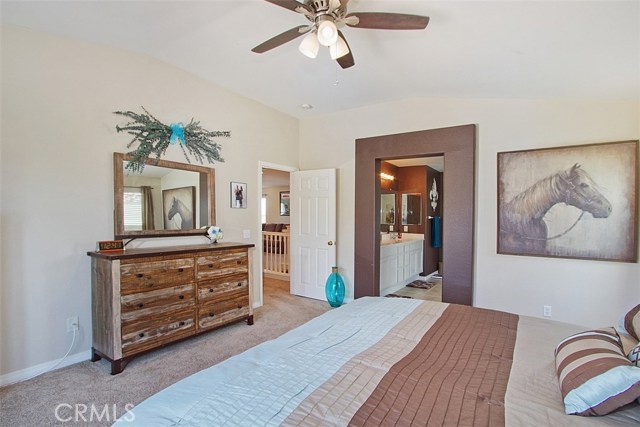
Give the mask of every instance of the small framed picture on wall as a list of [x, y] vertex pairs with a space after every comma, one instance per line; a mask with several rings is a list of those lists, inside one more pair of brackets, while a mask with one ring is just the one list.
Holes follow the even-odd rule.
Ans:
[[247, 206], [246, 199], [247, 201], [247, 184], [238, 182], [230, 182], [230, 200], [231, 208], [246, 208]]
[[280, 193], [279, 191], [280, 201], [280, 216], [290, 216], [290, 192], [288, 191], [281, 191]]

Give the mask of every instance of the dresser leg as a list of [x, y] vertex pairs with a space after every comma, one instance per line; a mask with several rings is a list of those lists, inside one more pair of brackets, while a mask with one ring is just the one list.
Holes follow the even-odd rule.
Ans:
[[95, 362], [101, 360], [101, 356], [97, 353], [93, 347], [92, 346], [91, 355], [91, 362]]
[[117, 359], [119, 360], [115, 360], [111, 361], [111, 375], [116, 375], [122, 372], [123, 368], [122, 359]]
[[247, 320], [247, 324], [249, 325], [253, 325], [254, 324], [254, 320], [253, 315], [249, 315], [251, 316], [248, 316]]

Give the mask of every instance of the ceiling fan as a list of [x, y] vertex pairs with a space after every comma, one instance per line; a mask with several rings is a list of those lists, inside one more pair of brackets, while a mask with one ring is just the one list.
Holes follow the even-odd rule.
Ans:
[[336, 60], [343, 69], [351, 67], [355, 64], [353, 56], [345, 37], [340, 28], [346, 26], [356, 28], [396, 30], [420, 30], [426, 28], [430, 17], [415, 15], [394, 13], [372, 12], [361, 12], [347, 13], [347, 5], [349, 0], [304, 0], [304, 4], [295, 0], [264, 0], [303, 15], [312, 23], [292, 28], [266, 41], [251, 50], [256, 53], [263, 53], [295, 39], [306, 34], [298, 49], [309, 58], [316, 58], [320, 45], [328, 47], [332, 59]]

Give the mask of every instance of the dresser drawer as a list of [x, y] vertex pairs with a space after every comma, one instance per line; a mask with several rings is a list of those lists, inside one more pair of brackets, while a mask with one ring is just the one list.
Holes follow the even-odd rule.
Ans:
[[208, 279], [228, 275], [237, 272], [248, 272], [248, 255], [246, 251], [242, 250], [230, 250], [217, 252], [211, 255], [197, 257], [197, 280]]
[[187, 309], [168, 313], [159, 318], [134, 322], [122, 326], [122, 352], [124, 357], [134, 354], [192, 335], [195, 331], [195, 309]]
[[120, 269], [121, 292], [123, 295], [153, 289], [190, 283], [194, 281], [194, 258], [181, 258], [177, 259], [161, 260], [146, 262], [143, 260], [133, 260], [130, 262], [122, 262]]
[[224, 276], [209, 280], [202, 281], [198, 283], [198, 300], [200, 304], [205, 303], [218, 298], [223, 294], [230, 293], [236, 296], [248, 295], [249, 291], [248, 286], [248, 275], [245, 271]]
[[201, 307], [198, 311], [198, 325], [200, 329], [210, 328], [227, 323], [231, 321], [245, 317], [250, 314], [249, 305], [249, 294], [241, 296], [237, 296], [233, 298], [221, 300], [219, 299], [215, 302]]
[[182, 308], [192, 307], [195, 303], [195, 296], [194, 283], [190, 284], [157, 289], [150, 291], [140, 292], [121, 296], [121, 317], [123, 325], [127, 324], [132, 321], [136, 321], [143, 318], [157, 318]]

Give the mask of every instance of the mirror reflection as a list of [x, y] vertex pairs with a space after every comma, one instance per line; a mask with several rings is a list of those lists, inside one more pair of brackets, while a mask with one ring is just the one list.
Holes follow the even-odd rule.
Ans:
[[380, 195], [381, 200], [380, 205], [381, 212], [380, 217], [381, 224], [390, 225], [395, 224], [395, 194], [391, 193], [384, 193]]
[[123, 189], [124, 215], [124, 231], [159, 230], [174, 230], [200, 228], [193, 225], [200, 224], [199, 212], [194, 206], [200, 206], [199, 173], [195, 172], [155, 166], [146, 166], [142, 174], [130, 172], [127, 168], [127, 160], [124, 164]]
[[401, 199], [402, 221], [402, 225], [420, 225], [422, 216], [421, 209], [421, 193], [403, 193]]
[[114, 190], [115, 238], [150, 237], [203, 234], [202, 226], [215, 224], [214, 193], [214, 170], [207, 167], [153, 159], [149, 160], [142, 173], [132, 172], [127, 168], [128, 162], [126, 154], [114, 153]]

